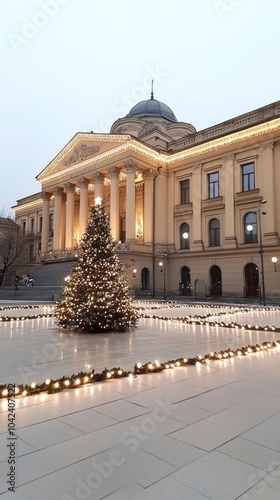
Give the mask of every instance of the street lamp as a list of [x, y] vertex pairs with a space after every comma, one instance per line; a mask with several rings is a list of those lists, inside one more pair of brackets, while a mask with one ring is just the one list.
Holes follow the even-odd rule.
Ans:
[[274, 265], [274, 270], [275, 272], [279, 272], [277, 269], [277, 261], [278, 261], [277, 257], [272, 257], [271, 259]]
[[186, 231], [182, 233], [183, 243], [184, 241], [182, 248], [186, 249], [189, 248], [189, 241], [188, 243], [189, 233]]
[[163, 273], [163, 290], [164, 300], [166, 300], [166, 277], [165, 273], [166, 261], [166, 254], [163, 255], [164, 259], [164, 262], [160, 261], [159, 264], [160, 272]]

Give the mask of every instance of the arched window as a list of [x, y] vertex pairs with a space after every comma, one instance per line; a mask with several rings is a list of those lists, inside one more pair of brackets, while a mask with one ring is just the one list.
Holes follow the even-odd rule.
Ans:
[[183, 223], [180, 227], [180, 248], [183, 249], [189, 249], [190, 247], [190, 233], [189, 226], [187, 223]]
[[181, 280], [180, 284], [181, 294], [184, 295], [191, 295], [191, 289], [190, 282], [191, 280], [190, 271], [189, 267], [185, 266], [181, 268]]
[[142, 269], [141, 274], [141, 289], [144, 290], [148, 290], [150, 288], [149, 283], [149, 273], [150, 275], [148, 268], [147, 269], [146, 267]]
[[257, 216], [255, 212], [250, 212], [245, 215], [244, 220], [244, 242], [247, 243], [256, 243], [257, 241]]
[[251, 263], [246, 265], [244, 270], [245, 274], [245, 296], [248, 297], [254, 297], [258, 296], [259, 292], [259, 275], [258, 268], [255, 263]]
[[215, 218], [211, 220], [209, 224], [209, 246], [213, 247], [214, 246], [219, 246], [220, 244], [220, 223], [218, 219]]
[[215, 265], [211, 267], [210, 272], [210, 280], [211, 284], [210, 291], [210, 295], [221, 296], [222, 294], [222, 278], [221, 269], [217, 266]]

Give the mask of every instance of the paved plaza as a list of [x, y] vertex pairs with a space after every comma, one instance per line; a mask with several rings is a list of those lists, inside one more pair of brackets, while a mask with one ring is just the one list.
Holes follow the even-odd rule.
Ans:
[[[9, 412], [7, 399], [0, 399], [0, 498], [4, 500], [12, 498], [23, 500], [186, 500], [236, 500], [280, 499], [280, 349], [276, 348], [247, 355], [213, 361], [209, 364], [199, 364], [92, 384], [52, 394], [41, 393], [35, 396], [15, 398], [15, 438], [9, 440], [8, 427]], [[3, 302], [0, 316], [11, 316], [13, 321], [0, 321], [0, 383], [30, 384], [92, 370], [99, 372], [116, 367], [132, 371], [135, 363], [162, 362], [181, 357], [190, 358], [225, 349], [234, 349], [280, 339], [280, 333], [263, 327], [280, 327], [280, 310], [240, 309], [222, 305], [218, 307], [137, 302], [138, 306], [146, 317], [141, 318], [137, 328], [131, 332], [93, 335], [62, 331], [55, 325], [51, 304], [33, 309], [10, 309]], [[13, 497], [8, 489], [10, 450], [9, 443], [14, 443], [16, 452], [15, 464], [16, 486]], [[41, 314], [43, 318], [19, 319], [24, 316]], [[177, 320], [187, 316], [190, 320], [188, 325]]]

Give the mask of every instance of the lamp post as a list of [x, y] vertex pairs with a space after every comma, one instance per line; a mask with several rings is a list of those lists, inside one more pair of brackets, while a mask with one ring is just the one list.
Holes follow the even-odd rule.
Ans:
[[[266, 306], [266, 298], [265, 285], [264, 268], [263, 249], [262, 236], [261, 219], [261, 215], [266, 215], [266, 212], [261, 212], [261, 205], [267, 204], [267, 200], [261, 200], [259, 203], [257, 212], [254, 212], [257, 214], [259, 231], [259, 244], [260, 248], [259, 252], [261, 261], [261, 271], [262, 279], [261, 283], [262, 291], [262, 301], [264, 306]], [[253, 231], [253, 226], [254, 225], [251, 224], [247, 225], [247, 229], [249, 232]]]
[[261, 219], [261, 215], [266, 215], [266, 212], [261, 212], [261, 204], [263, 205], [267, 203], [267, 200], [261, 200], [258, 207], [259, 230], [260, 253], [261, 259], [261, 263], [262, 283], [262, 295], [263, 305], [266, 306], [266, 300], [265, 285], [264, 268], [263, 249], [262, 238]]

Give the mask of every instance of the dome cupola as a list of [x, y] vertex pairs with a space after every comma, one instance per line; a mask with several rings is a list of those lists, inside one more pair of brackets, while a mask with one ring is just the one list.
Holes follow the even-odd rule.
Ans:
[[153, 94], [149, 100], [145, 100], [138, 103], [132, 108], [126, 117], [129, 118], [139, 118], [152, 117], [156, 118], [158, 117], [163, 118], [175, 124], [178, 121], [175, 115], [169, 106], [159, 101], [154, 99]]
[[135, 105], [126, 116], [128, 118], [144, 118], [148, 117], [157, 118], [163, 118], [175, 124], [178, 120], [173, 112], [170, 107], [160, 101], [154, 99], [153, 84], [153, 79], [152, 81], [151, 98], [147, 100], [143, 100]]

